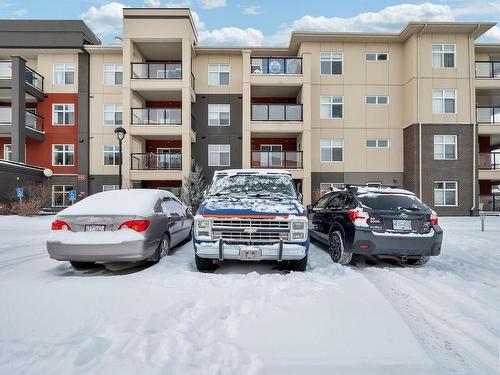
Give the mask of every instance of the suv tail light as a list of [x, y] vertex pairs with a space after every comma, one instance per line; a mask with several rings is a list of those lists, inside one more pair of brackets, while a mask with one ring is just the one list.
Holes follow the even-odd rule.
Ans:
[[60, 220], [56, 220], [52, 222], [51, 230], [67, 230], [71, 231], [71, 227], [65, 222]]
[[429, 223], [432, 225], [438, 225], [438, 215], [436, 213], [432, 213], [430, 217]]
[[351, 219], [355, 225], [364, 225], [368, 222], [369, 216], [369, 214], [361, 209], [359, 208], [355, 208], [357, 209], [352, 209], [348, 211], [348, 214]]
[[122, 229], [127, 228], [131, 229], [137, 232], [142, 232], [148, 229], [150, 222], [149, 220], [130, 220], [132, 221], [127, 221], [123, 223], [119, 226], [118, 230]]

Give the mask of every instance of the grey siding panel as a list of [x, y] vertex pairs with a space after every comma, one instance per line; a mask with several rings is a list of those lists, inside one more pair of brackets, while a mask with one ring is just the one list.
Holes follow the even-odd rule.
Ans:
[[119, 181], [118, 175], [91, 175], [89, 179], [90, 185], [90, 194], [94, 194], [100, 192], [102, 192], [102, 189], [103, 185], [118, 185]]
[[43, 170], [23, 167], [5, 163], [0, 163], [0, 202], [9, 202], [16, 198], [15, 195], [15, 189], [29, 183], [37, 183], [45, 180], [43, 173]]
[[89, 97], [90, 75], [90, 58], [88, 52], [83, 52], [79, 54], [78, 69], [78, 128], [77, 132], [78, 140], [78, 175], [85, 175], [85, 179], [78, 181], [77, 187], [78, 193], [82, 192], [87, 196], [89, 192], [89, 108]]

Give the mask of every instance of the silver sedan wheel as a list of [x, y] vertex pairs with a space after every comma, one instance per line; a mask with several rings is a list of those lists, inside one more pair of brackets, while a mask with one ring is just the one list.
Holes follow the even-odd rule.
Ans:
[[162, 257], [170, 254], [170, 242], [169, 238], [167, 234], [164, 234], [161, 240], [160, 245], [160, 258]]

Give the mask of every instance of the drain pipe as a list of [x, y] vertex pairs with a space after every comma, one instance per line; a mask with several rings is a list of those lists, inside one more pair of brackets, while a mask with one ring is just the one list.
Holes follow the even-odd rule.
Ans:
[[[475, 87], [475, 72], [474, 65], [469, 68], [470, 76], [469, 80], [470, 90], [470, 104], [471, 112], [473, 123], [473, 166], [472, 177], [473, 187], [472, 185], [473, 202], [472, 206], [470, 210], [470, 215], [472, 216], [476, 207], [476, 165], [477, 151], [476, 149], [478, 140], [477, 137], [477, 123], [475, 107], [476, 98]], [[473, 53], [474, 58], [475, 56], [474, 43], [471, 47], [471, 40], [469, 37], [469, 54], [470, 54], [472, 49]], [[477, 30], [482, 26], [479, 23], [474, 31], [473, 38]], [[475, 58], [472, 63], [475, 64]], [[470, 61], [471, 56], [469, 55], [469, 61]]]
[[428, 25], [426, 22], [423, 27], [417, 35], [417, 120], [419, 132], [419, 198], [423, 201], [423, 192], [422, 169], [422, 124], [420, 120], [420, 102], [419, 98], [420, 94], [420, 46], [419, 48], [420, 42], [420, 35], [424, 32]]

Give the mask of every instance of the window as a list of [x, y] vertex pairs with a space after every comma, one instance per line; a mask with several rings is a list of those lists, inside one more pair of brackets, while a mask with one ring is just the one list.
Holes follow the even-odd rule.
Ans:
[[261, 166], [267, 166], [265, 167], [273, 166], [277, 167], [283, 165], [284, 154], [282, 151], [282, 145], [278, 144], [260, 144], [260, 160]]
[[389, 97], [387, 96], [366, 96], [366, 103], [369, 104], [388, 104], [389, 102]]
[[343, 118], [343, 96], [321, 96], [320, 101], [320, 110], [321, 118], [329, 119], [334, 118]]
[[433, 90], [432, 95], [432, 108], [434, 114], [452, 114], [456, 113], [456, 90]]
[[230, 145], [226, 144], [208, 144], [208, 166], [230, 166]]
[[344, 141], [340, 139], [320, 139], [320, 162], [343, 162]]
[[52, 155], [53, 153], [52, 162], [52, 166], [74, 166], [74, 144], [52, 144]]
[[434, 181], [434, 206], [458, 206], [457, 182], [455, 181]]
[[4, 144], [3, 151], [4, 152], [3, 157], [4, 160], [12, 160], [12, 145], [10, 144]]
[[453, 160], [457, 159], [457, 135], [434, 135], [434, 160]]
[[366, 53], [366, 60], [371, 61], [387, 61], [389, 56], [388, 53]]
[[104, 107], [104, 124], [107, 125], [120, 125], [123, 123], [123, 119], [122, 105], [112, 104], [105, 104]]
[[108, 191], [119, 190], [119, 185], [104, 185], [103, 184], [102, 189], [103, 192]]
[[230, 104], [208, 104], [208, 126], [230, 126]]
[[432, 62], [433, 68], [455, 68], [455, 63], [456, 45], [454, 44], [432, 44]]
[[53, 64], [53, 83], [56, 85], [61, 85], [74, 84], [75, 76], [75, 64], [69, 63], [62, 63], [58, 64]]
[[74, 104], [53, 104], [53, 110], [52, 119], [53, 125], [74, 125], [75, 114], [74, 111]]
[[122, 64], [104, 64], [104, 84], [107, 85], [121, 85], [123, 82], [123, 68]]
[[69, 205], [70, 204], [69, 193], [71, 191], [75, 188], [71, 185], [53, 185], [52, 188], [52, 206], [55, 207], [65, 207]]
[[208, 84], [217, 86], [222, 85], [229, 85], [229, 64], [209, 64], [208, 69], [208, 73], [209, 75], [208, 80]]
[[343, 68], [343, 53], [339, 52], [321, 52], [320, 54], [321, 74], [330, 75], [341, 75]]
[[367, 139], [366, 142], [366, 146], [369, 148], [388, 148], [389, 144], [389, 141], [386, 139]]
[[120, 163], [120, 157], [119, 146], [117, 145], [104, 145], [103, 148], [103, 162], [105, 166], [112, 166], [119, 165]]

